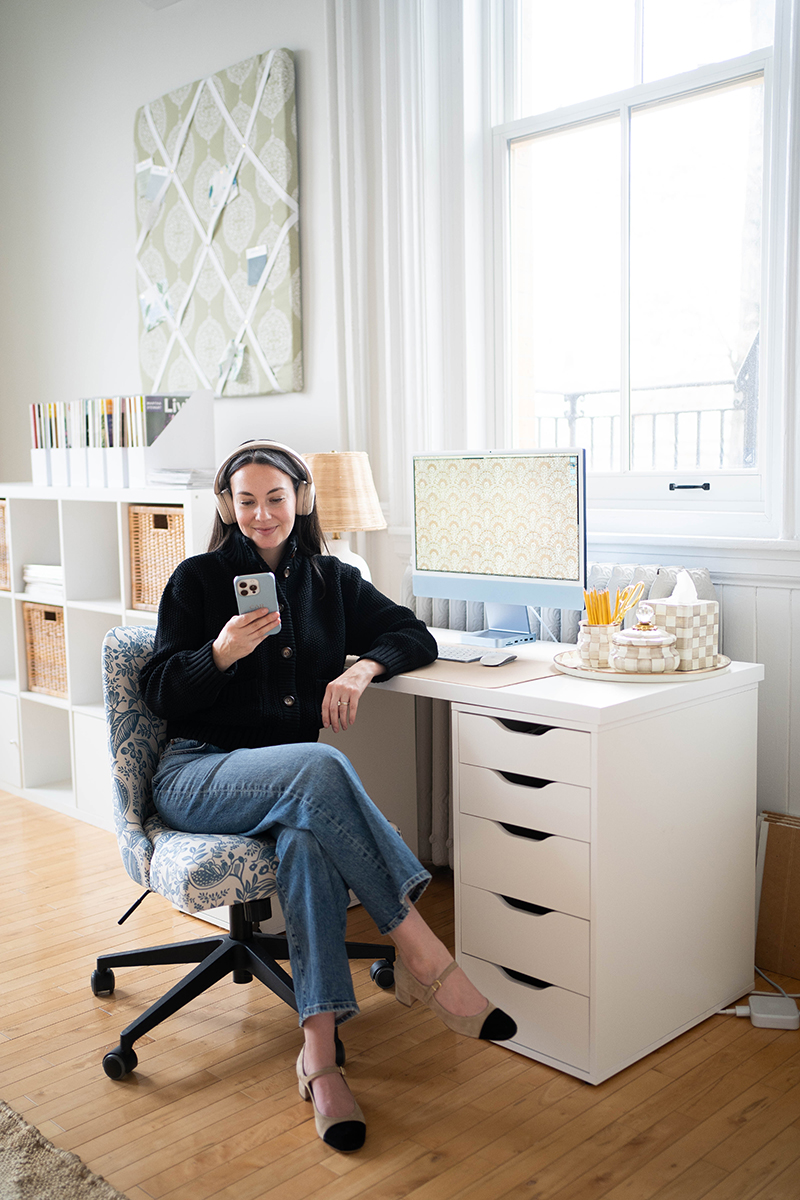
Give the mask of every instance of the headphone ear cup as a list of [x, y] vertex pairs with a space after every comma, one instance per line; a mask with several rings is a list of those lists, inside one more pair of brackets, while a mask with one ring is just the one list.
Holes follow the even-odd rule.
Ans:
[[220, 517], [224, 524], [229, 525], [236, 523], [236, 518], [230, 491], [227, 490], [220, 493], [215, 493], [214, 498], [217, 510]]
[[309, 515], [313, 512], [315, 503], [315, 488], [313, 483], [304, 482], [298, 485], [296, 496], [297, 500], [296, 511], [298, 515]]

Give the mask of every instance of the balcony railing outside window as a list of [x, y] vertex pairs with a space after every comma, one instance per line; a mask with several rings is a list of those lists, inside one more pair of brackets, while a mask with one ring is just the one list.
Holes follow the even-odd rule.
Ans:
[[[735, 470], [754, 466], [756, 459], [758, 384], [758, 334], [735, 378], [656, 386], [636, 391], [635, 410], [630, 417], [632, 471], [712, 469]], [[538, 393], [533, 437], [537, 446], [581, 446], [586, 449], [588, 468], [594, 471], [614, 471], [619, 460], [620, 417], [618, 392], [610, 389], [572, 393]], [[695, 408], [688, 405], [692, 391], [699, 395]], [[678, 406], [676, 392], [685, 403]]]

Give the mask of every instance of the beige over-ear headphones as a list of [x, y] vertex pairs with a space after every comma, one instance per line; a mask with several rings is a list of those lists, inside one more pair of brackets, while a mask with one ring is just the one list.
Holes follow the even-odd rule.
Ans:
[[315, 501], [315, 489], [312, 474], [306, 462], [293, 450], [284, 444], [269, 440], [253, 439], [244, 443], [226, 457], [218, 468], [214, 483], [214, 498], [217, 510], [224, 524], [229, 525], [236, 523], [236, 517], [231, 493], [229, 487], [223, 488], [223, 477], [229, 464], [240, 455], [252, 450], [279, 450], [296, 465], [306, 481], [296, 486], [296, 515], [309, 515], [313, 512]]

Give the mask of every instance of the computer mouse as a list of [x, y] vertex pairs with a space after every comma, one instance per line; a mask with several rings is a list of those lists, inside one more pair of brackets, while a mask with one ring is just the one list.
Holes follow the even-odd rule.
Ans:
[[495, 667], [503, 665], [516, 659], [516, 654], [501, 650], [492, 650], [481, 656], [480, 661], [481, 665], [491, 667]]

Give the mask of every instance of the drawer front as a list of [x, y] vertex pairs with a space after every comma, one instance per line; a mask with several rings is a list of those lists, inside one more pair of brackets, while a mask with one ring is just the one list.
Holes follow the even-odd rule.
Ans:
[[458, 714], [459, 756], [461, 762], [586, 787], [590, 786], [590, 753], [591, 735], [587, 732], [538, 725], [534, 722], [515, 722], [528, 731], [508, 728], [499, 718], [464, 712]]
[[461, 882], [579, 917], [588, 918], [590, 914], [590, 846], [586, 843], [553, 835], [536, 840], [510, 832], [496, 822], [462, 814], [459, 818], [460, 843], [459, 856]]
[[590, 841], [590, 789], [570, 784], [550, 782], [541, 787], [538, 780], [531, 782], [528, 776], [516, 776], [510, 779], [500, 771], [468, 764], [459, 764], [459, 808], [460, 812], [586, 841]]
[[511, 978], [492, 962], [462, 953], [460, 962], [471, 981], [495, 1004], [509, 1013], [517, 1023], [518, 1031], [510, 1046], [516, 1044], [585, 1071], [589, 1070], [589, 998], [555, 986], [537, 987]]
[[462, 884], [460, 889], [461, 947], [464, 952], [481, 959], [501, 962], [504, 966], [584, 995], [589, 995], [590, 963], [590, 923], [586, 920], [554, 911], [535, 913], [515, 907], [500, 895]]

